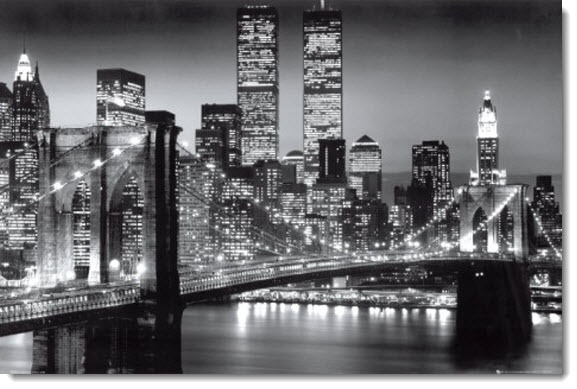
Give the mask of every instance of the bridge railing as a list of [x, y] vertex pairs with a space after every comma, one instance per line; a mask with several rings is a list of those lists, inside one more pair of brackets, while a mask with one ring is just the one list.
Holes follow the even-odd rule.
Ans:
[[140, 290], [136, 287], [127, 289], [115, 290], [111, 289], [69, 296], [63, 295], [54, 295], [50, 297], [41, 298], [37, 300], [25, 300], [12, 303], [10, 302], [0, 305], [0, 324], [14, 322], [23, 320], [43, 318], [63, 314], [105, 308], [137, 303], [140, 298]]

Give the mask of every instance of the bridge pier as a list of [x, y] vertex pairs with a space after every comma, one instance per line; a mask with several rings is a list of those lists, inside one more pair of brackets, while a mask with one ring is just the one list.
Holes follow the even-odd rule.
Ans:
[[527, 264], [518, 262], [484, 261], [475, 261], [464, 265], [459, 271], [458, 276], [457, 331], [457, 345], [470, 349], [476, 346], [480, 346], [486, 351], [504, 351], [511, 350], [526, 343], [530, 339], [532, 327], [530, 291]]

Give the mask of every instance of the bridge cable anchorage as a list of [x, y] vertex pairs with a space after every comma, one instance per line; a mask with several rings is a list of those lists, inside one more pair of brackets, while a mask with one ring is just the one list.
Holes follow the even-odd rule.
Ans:
[[[12, 206], [10, 207], [9, 212], [5, 212], [0, 215], [0, 220], [4, 220], [9, 217], [13, 216], [37, 206], [37, 203], [44, 198], [53, 194], [61, 190], [68, 185], [81, 179], [92, 172], [96, 170], [120, 155], [125, 151], [142, 143], [142, 142], [147, 136], [145, 133], [141, 138], [127, 146], [123, 149], [117, 148], [112, 151], [112, 155], [102, 161], [98, 160], [94, 160], [94, 166], [84, 172], [77, 171], [72, 174], [72, 178], [63, 183], [58, 181], [52, 184], [53, 189], [48, 192], [41, 195], [40, 194], [36, 195], [26, 203], [16, 209]], [[50, 168], [56, 165], [62, 161], [65, 155], [69, 154], [72, 149], [77, 149], [81, 145], [87, 143], [84, 141], [80, 144], [75, 146], [70, 150], [61, 155], [52, 163], [45, 168]]]
[[[334, 247], [331, 245], [324, 242], [324, 239], [315, 235], [308, 236], [299, 230], [298, 226], [288, 223], [281, 217], [276, 217], [273, 219], [270, 214], [270, 210], [263, 206], [253, 199], [246, 198], [246, 194], [241, 192], [236, 183], [230, 183], [231, 188], [236, 191], [235, 196], [246, 200], [254, 207], [260, 210], [271, 220], [276, 220], [281, 222], [279, 223], [294, 231], [298, 232], [300, 236], [310, 240], [315, 241], [323, 247], [333, 251]], [[181, 144], [177, 142], [177, 146], [181, 148], [185, 152], [205, 168], [211, 171], [215, 171], [215, 165], [210, 165], [201, 160], [199, 155], [192, 153]], [[215, 175], [215, 178], [220, 180], [219, 183], [224, 184], [226, 176], [223, 172], [219, 175]]]
[[556, 247], [552, 240], [550, 236], [546, 231], [542, 223], [542, 222], [541, 218], [532, 206], [530, 202], [529, 203], [529, 198], [525, 198], [524, 200], [528, 206], [530, 210], [535, 221], [539, 227], [540, 231], [545, 237], [548, 244], [553, 250], [558, 258], [562, 259], [562, 254], [558, 247]]

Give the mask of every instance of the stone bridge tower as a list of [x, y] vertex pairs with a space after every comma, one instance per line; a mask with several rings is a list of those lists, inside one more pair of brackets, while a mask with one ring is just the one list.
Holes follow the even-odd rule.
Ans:
[[121, 256], [121, 222], [122, 216], [121, 201], [123, 190], [129, 180], [135, 181], [142, 196], [142, 235], [141, 259], [139, 264], [140, 282], [144, 299], [172, 298], [178, 292], [177, 251], [176, 164], [176, 140], [181, 128], [168, 124], [147, 124], [143, 126], [133, 127], [117, 127], [99, 126], [84, 128], [47, 129], [39, 132], [39, 176], [40, 192], [38, 219], [38, 262], [39, 286], [50, 287], [74, 277], [73, 248], [73, 223], [72, 204], [74, 194], [80, 181], [84, 180], [90, 191], [89, 219], [90, 228], [89, 267], [88, 280], [90, 284], [111, 282], [111, 264]]

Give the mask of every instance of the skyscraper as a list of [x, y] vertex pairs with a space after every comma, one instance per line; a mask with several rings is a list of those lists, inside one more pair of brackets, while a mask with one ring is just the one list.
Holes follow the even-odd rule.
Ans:
[[214, 128], [210, 129], [196, 129], [195, 142], [196, 151], [200, 156], [201, 160], [205, 163], [213, 165], [220, 170], [226, 168], [228, 161], [228, 157], [226, 151], [227, 138], [225, 132], [222, 128]]
[[342, 139], [342, 19], [341, 12], [337, 10], [326, 10], [322, 5], [320, 10], [309, 10], [304, 12], [303, 23], [304, 51], [304, 111], [304, 180], [307, 185], [313, 185], [319, 174], [319, 139]]
[[202, 129], [212, 130], [216, 129], [221, 131], [224, 137], [224, 156], [225, 158], [224, 167], [233, 166], [239, 166], [241, 163], [241, 123], [242, 112], [239, 106], [230, 104], [225, 105], [221, 104], [204, 104], [202, 107]]
[[99, 125], [116, 126], [139, 126], [145, 124], [145, 77], [140, 74], [120, 68], [102, 69], [97, 70], [97, 121]]
[[349, 183], [350, 187], [356, 190], [356, 194], [359, 199], [372, 198], [381, 200], [382, 196], [382, 168], [381, 164], [382, 152], [379, 144], [366, 135], [365, 135], [352, 144], [349, 155]]
[[555, 199], [555, 189], [552, 184], [552, 176], [537, 176], [536, 180], [536, 184], [533, 190], [533, 208], [541, 220], [542, 231], [536, 228], [537, 243], [538, 247], [547, 247], [548, 243], [545, 234], [548, 235], [553, 245], [558, 249], [562, 249], [562, 216], [559, 211], [559, 204]]
[[12, 141], [13, 114], [13, 95], [5, 83], [0, 83], [0, 142], [5, 141]]
[[346, 182], [346, 148], [344, 139], [319, 139], [319, 177], [317, 182]]
[[499, 170], [499, 138], [497, 128], [496, 107], [492, 104], [490, 91], [486, 90], [483, 102], [479, 110], [478, 117], [477, 156], [477, 172], [471, 171], [471, 176], [470, 183], [473, 185], [502, 185], [506, 184], [506, 170]]
[[13, 134], [11, 140], [27, 142], [35, 141], [35, 135], [37, 130], [41, 128], [45, 128], [50, 126], [50, 117], [48, 96], [46, 94], [40, 80], [38, 64], [36, 66], [35, 72], [32, 72], [29, 58], [25, 50], [20, 57], [15, 74], [15, 79], [13, 85]]
[[[24, 49], [18, 62], [13, 85], [12, 102], [12, 123], [11, 134], [7, 130], [8, 122], [3, 125], [2, 144], [0, 153], [1, 157], [16, 156], [3, 166], [4, 181], [8, 180], [8, 186], [3, 188], [3, 192], [8, 192], [10, 209], [6, 214], [6, 227], [8, 232], [3, 245], [11, 250], [22, 250], [27, 260], [34, 260], [34, 251], [37, 239], [36, 217], [37, 208], [31, 206], [34, 202], [39, 190], [38, 183], [38, 161], [37, 148], [33, 146], [38, 129], [49, 127], [50, 123], [49, 101], [40, 81], [38, 63], [33, 73], [28, 55]], [[4, 89], [4, 101], [6, 106], [8, 95]], [[5, 115], [9, 108], [3, 107]], [[10, 119], [4, 116], [5, 121]]]
[[449, 227], [446, 223], [447, 217], [447, 208], [453, 199], [453, 190], [450, 178], [450, 161], [449, 148], [444, 142], [434, 141], [423, 141], [421, 145], [414, 145], [412, 149], [412, 184], [408, 191], [411, 207], [413, 211], [413, 220], [416, 228], [420, 228], [434, 216], [443, 221], [436, 225], [435, 238], [442, 234], [442, 240], [448, 240]]
[[237, 14], [237, 102], [242, 111], [242, 136], [241, 140], [242, 160], [243, 165], [251, 166], [258, 160], [278, 159], [279, 141], [279, 130], [278, 126], [279, 112], [278, 35], [278, 15], [276, 9], [270, 6], [248, 6], [238, 9]]

